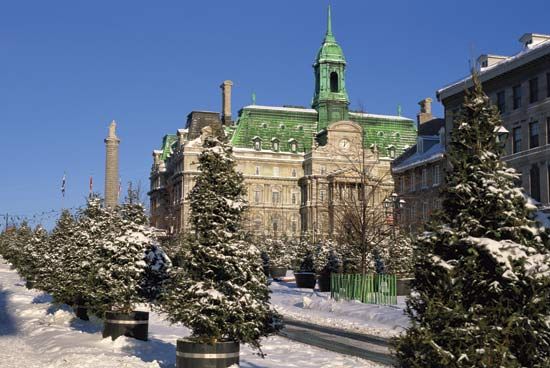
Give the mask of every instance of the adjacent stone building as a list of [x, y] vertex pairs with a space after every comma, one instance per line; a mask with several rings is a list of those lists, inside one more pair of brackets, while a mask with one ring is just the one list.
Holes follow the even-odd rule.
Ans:
[[[509, 57], [486, 54], [478, 57], [479, 75], [484, 90], [499, 109], [506, 129], [510, 133], [505, 145], [506, 152], [503, 159], [521, 174], [521, 184], [527, 193], [547, 208], [550, 204], [550, 68], [550, 36], [531, 33], [527, 33], [520, 38], [523, 48], [518, 54]], [[470, 77], [445, 87], [436, 92], [445, 109], [445, 127], [448, 135], [459, 112], [464, 98], [464, 90], [472, 86]]]
[[[189, 114], [186, 127], [175, 134], [163, 137], [162, 149], [153, 151], [153, 164], [150, 177], [151, 222], [155, 226], [166, 229], [172, 233], [185, 232], [189, 225], [189, 201], [187, 196], [193, 186], [197, 172], [196, 163], [204, 137], [219, 129], [224, 129], [232, 144], [239, 171], [243, 172], [248, 192], [249, 208], [246, 225], [251, 234], [276, 236], [298, 236], [305, 231], [327, 237], [339, 231], [338, 214], [343, 198], [351, 198], [364, 186], [371, 186], [369, 205], [378, 208], [383, 200], [393, 189], [390, 166], [391, 161], [416, 142], [415, 121], [399, 116], [390, 116], [350, 111], [345, 77], [346, 59], [333, 34], [329, 9], [326, 35], [313, 65], [315, 80], [312, 107], [251, 105], [241, 108], [235, 121], [231, 118], [231, 80], [222, 84], [222, 113], [195, 111]], [[361, 180], [361, 172], [368, 172], [368, 180]]]
[[397, 219], [398, 225], [415, 233], [419, 232], [433, 211], [441, 207], [441, 200], [439, 196], [440, 188], [443, 182], [443, 177], [445, 161], [445, 120], [433, 117], [431, 107], [432, 100], [428, 98], [419, 102], [421, 109], [417, 116], [418, 130], [417, 143], [392, 162], [392, 173], [395, 184], [395, 191], [404, 202], [399, 211]]

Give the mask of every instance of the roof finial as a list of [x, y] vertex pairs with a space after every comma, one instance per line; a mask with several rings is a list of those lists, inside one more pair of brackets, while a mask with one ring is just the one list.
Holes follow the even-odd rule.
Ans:
[[327, 28], [327, 35], [332, 35], [332, 31], [331, 16], [331, 7], [329, 3], [328, 7], [328, 11]]

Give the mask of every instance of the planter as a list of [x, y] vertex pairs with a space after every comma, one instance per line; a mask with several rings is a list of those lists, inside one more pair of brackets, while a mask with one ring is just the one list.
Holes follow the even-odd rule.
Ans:
[[285, 267], [281, 267], [273, 266], [271, 267], [270, 268], [270, 273], [272, 278], [275, 279], [279, 279], [286, 276], [287, 270], [287, 268]]
[[331, 290], [331, 278], [330, 274], [329, 274], [324, 273], [319, 275], [318, 280], [318, 287], [320, 292], [330, 292]]
[[128, 313], [106, 312], [105, 316], [103, 334], [103, 338], [110, 337], [114, 340], [120, 336], [125, 336], [134, 338], [140, 340], [147, 341], [148, 337], [148, 320], [149, 314], [148, 312], [134, 311], [135, 312]]
[[239, 365], [239, 342], [217, 342], [213, 344], [205, 344], [193, 342], [185, 339], [178, 339], [176, 353], [176, 368], [224, 368], [229, 367], [235, 364]]
[[76, 317], [82, 320], [86, 321], [90, 320], [87, 312], [87, 308], [84, 304], [84, 300], [81, 298], [77, 298], [74, 303], [73, 305], [73, 309], [75, 313]]
[[315, 288], [316, 280], [315, 273], [311, 272], [296, 272], [298, 273], [294, 273], [296, 282], [296, 286], [299, 288], [308, 288], [313, 289]]

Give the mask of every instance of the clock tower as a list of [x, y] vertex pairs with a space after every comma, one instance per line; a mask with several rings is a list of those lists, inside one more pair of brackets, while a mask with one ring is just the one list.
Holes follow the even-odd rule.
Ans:
[[349, 98], [346, 90], [345, 79], [345, 71], [346, 61], [342, 50], [340, 46], [336, 41], [332, 32], [331, 17], [331, 10], [329, 5], [328, 11], [327, 24], [327, 31], [320, 49], [313, 65], [315, 77], [315, 91], [312, 106], [318, 113], [319, 130], [325, 128], [332, 122], [343, 120], [348, 120], [348, 114]]

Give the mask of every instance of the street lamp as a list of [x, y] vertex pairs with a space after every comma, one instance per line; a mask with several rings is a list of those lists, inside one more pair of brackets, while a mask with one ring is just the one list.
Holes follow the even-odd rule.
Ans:
[[501, 145], [502, 146], [504, 146], [507, 140], [509, 135], [509, 131], [503, 126], [499, 126], [498, 128], [495, 128], [496, 138], [497, 143]]
[[404, 207], [405, 203], [406, 203], [404, 199], [400, 199], [397, 193], [394, 192], [384, 200], [383, 203], [385, 210], [387, 216], [390, 212], [392, 216], [392, 224], [391, 222], [392, 230], [393, 240], [395, 240], [395, 229], [397, 217], [400, 213], [400, 210]]

